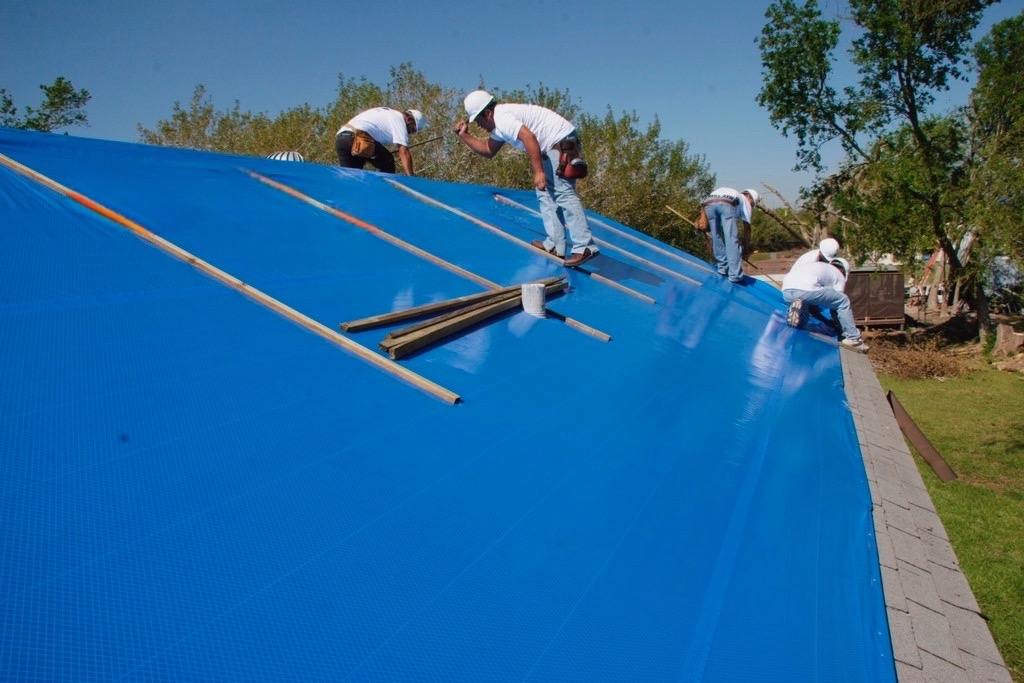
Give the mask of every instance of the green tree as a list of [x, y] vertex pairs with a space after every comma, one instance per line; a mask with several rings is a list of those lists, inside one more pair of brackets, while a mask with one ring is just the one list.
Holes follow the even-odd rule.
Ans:
[[[773, 125], [798, 139], [797, 169], [818, 171], [818, 179], [806, 195], [823, 216], [830, 210], [843, 216], [842, 230], [848, 242], [866, 250], [899, 252], [915, 241], [901, 233], [909, 223], [944, 251], [951, 268], [951, 278], [963, 284], [963, 295], [978, 313], [982, 335], [988, 330], [987, 308], [978, 271], [966, 268], [958, 248], [963, 216], [955, 199], [959, 190], [949, 184], [962, 173], [961, 161], [955, 158], [962, 140], [954, 124], [929, 112], [937, 94], [947, 90], [953, 80], [964, 78], [971, 33], [994, 0], [950, 0], [927, 2], [920, 0], [848, 0], [854, 38], [848, 51], [850, 63], [857, 71], [857, 82], [841, 86], [832, 71], [842, 29], [838, 20], [825, 20], [815, 0], [799, 5], [793, 0], [778, 0], [769, 7], [759, 41], [765, 80], [757, 101], [768, 110]], [[821, 148], [838, 142], [847, 157], [838, 173], [822, 177]], [[898, 211], [880, 203], [899, 199]]]
[[76, 90], [69, 80], [58, 76], [51, 85], [41, 85], [40, 89], [44, 92], [44, 101], [38, 108], [26, 107], [24, 116], [18, 116], [17, 108], [7, 90], [0, 87], [0, 125], [15, 128], [48, 132], [61, 128], [80, 125], [88, 125], [87, 115], [83, 109], [92, 97], [86, 89]]
[[670, 206], [686, 215], [695, 217], [699, 210], [699, 200], [713, 189], [715, 179], [703, 157], [690, 154], [689, 145], [683, 140], [671, 141], [661, 138], [661, 124], [657, 119], [645, 129], [641, 129], [636, 113], [626, 113], [616, 116], [609, 108], [603, 117], [581, 114], [576, 121], [585, 144], [584, 153], [593, 169], [589, 177], [580, 183], [580, 195], [589, 207], [624, 224], [634, 226], [657, 238], [703, 256], [706, 252], [705, 239], [666, 208]]
[[198, 84], [193, 92], [188, 110], [184, 109], [177, 100], [174, 104], [170, 120], [162, 120], [157, 123], [156, 130], [145, 129], [140, 123], [137, 127], [141, 141], [147, 144], [205, 150], [212, 148], [212, 131], [215, 124], [215, 111], [212, 102], [208, 96], [204, 85]]
[[[954, 115], [923, 118], [919, 126], [929, 140], [927, 160], [909, 124], [878, 136], [869, 149], [871, 162], [845, 167], [844, 172], [831, 177], [826, 185], [832, 209], [845, 218], [845, 232], [848, 244], [856, 253], [889, 252], [910, 265], [920, 254], [934, 251], [936, 239], [934, 231], [920, 228], [932, 224], [935, 212], [932, 203], [920, 199], [926, 188], [933, 190], [936, 203], [943, 209], [943, 234], [950, 244], [961, 245], [966, 235], [965, 225], [962, 220], [964, 194], [968, 185], [966, 165], [967, 133], [962, 118]], [[962, 271], [967, 272], [968, 264], [960, 257]]]
[[981, 235], [979, 257], [989, 259], [1001, 255], [1010, 255], [1020, 264], [1024, 261], [1024, 189], [1021, 185], [1021, 178], [1024, 173], [1024, 81], [1020, 78], [1024, 70], [1024, 13], [998, 23], [975, 48], [978, 77], [967, 111], [972, 149], [972, 181], [968, 204], [969, 224], [976, 227]]
[[261, 156], [283, 150], [296, 150], [311, 159], [319, 150], [325, 127], [325, 114], [306, 105], [284, 111], [273, 119], [262, 113], [256, 114], [242, 110], [240, 103], [236, 101], [231, 109], [217, 111], [203, 84], [195, 87], [187, 109], [179, 102], [175, 102], [170, 120], [160, 120], [153, 131], [142, 126], [137, 127], [141, 141], [148, 144]]

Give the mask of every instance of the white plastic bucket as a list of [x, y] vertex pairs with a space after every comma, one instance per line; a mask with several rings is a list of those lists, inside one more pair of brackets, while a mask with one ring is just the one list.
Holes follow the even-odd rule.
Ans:
[[522, 305], [525, 312], [532, 316], [540, 318], [546, 318], [545, 304], [546, 298], [546, 289], [544, 284], [538, 283], [527, 283], [522, 285], [522, 294], [521, 292]]

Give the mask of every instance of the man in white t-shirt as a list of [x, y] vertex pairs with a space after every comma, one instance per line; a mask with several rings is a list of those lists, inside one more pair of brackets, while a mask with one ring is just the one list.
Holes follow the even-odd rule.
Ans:
[[[703, 210], [707, 218], [717, 272], [735, 284], [742, 284], [746, 282], [742, 266], [744, 243], [749, 241], [748, 235], [752, 221], [753, 206], [758, 203], [760, 196], [756, 190], [750, 189], [740, 191], [727, 187], [718, 187], [703, 200]], [[743, 225], [742, 234], [737, 220], [741, 221]]]
[[832, 310], [841, 327], [844, 338], [842, 344], [857, 351], [866, 352], [869, 347], [862, 341], [860, 332], [856, 326], [849, 299], [844, 291], [849, 271], [849, 265], [843, 258], [837, 258], [828, 263], [813, 261], [797, 264], [784, 276], [781, 286], [784, 300], [788, 303], [787, 322], [794, 327], [801, 327], [806, 320], [807, 313], [810, 307]]
[[[393, 154], [386, 146], [393, 144], [399, 145], [397, 150], [405, 175], [414, 176], [413, 158], [409, 148], [409, 135], [427, 129], [428, 121], [420, 110], [412, 109], [403, 112], [386, 107], [376, 107], [358, 114], [341, 127], [336, 135], [335, 147], [341, 167], [362, 169], [368, 160], [380, 172], [395, 173], [396, 169]], [[372, 149], [364, 151], [359, 150], [365, 143], [365, 135], [372, 141]], [[352, 152], [355, 144], [357, 153]]]
[[[598, 254], [582, 203], [575, 189], [576, 179], [563, 171], [558, 172], [563, 151], [568, 150], [578, 158], [580, 148], [574, 125], [558, 114], [541, 106], [526, 104], [498, 104], [492, 95], [480, 89], [469, 94], [464, 101], [467, 119], [456, 123], [455, 132], [471, 150], [488, 159], [493, 158], [506, 143], [528, 155], [533, 173], [533, 180], [546, 233], [546, 240], [533, 240], [533, 246], [565, 259], [565, 266], [574, 267], [581, 265]], [[474, 122], [490, 134], [485, 140], [469, 134], [469, 125]], [[571, 241], [567, 251], [566, 230]]]
[[827, 263], [836, 258], [838, 252], [840, 247], [839, 242], [833, 238], [825, 238], [819, 244], [818, 248], [809, 251], [801, 255], [793, 265], [809, 262], [819, 261]]

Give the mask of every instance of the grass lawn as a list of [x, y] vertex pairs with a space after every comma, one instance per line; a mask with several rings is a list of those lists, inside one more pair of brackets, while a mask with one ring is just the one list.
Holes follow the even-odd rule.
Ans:
[[884, 389], [891, 390], [960, 479], [942, 484], [914, 449], [910, 447], [958, 558], [992, 632], [997, 645], [1015, 682], [1024, 683], [1024, 376], [986, 366], [965, 377], [940, 381], [933, 379], [902, 380], [885, 375], [878, 375]]

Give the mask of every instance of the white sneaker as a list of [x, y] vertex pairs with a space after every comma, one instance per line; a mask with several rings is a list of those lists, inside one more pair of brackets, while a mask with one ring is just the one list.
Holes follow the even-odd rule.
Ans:
[[807, 311], [804, 307], [804, 302], [800, 299], [795, 299], [790, 305], [787, 314], [787, 322], [790, 327], [799, 328], [805, 324], [807, 317]]
[[847, 338], [842, 340], [842, 345], [853, 350], [866, 354], [870, 347], [864, 343], [861, 339], [851, 339]]

